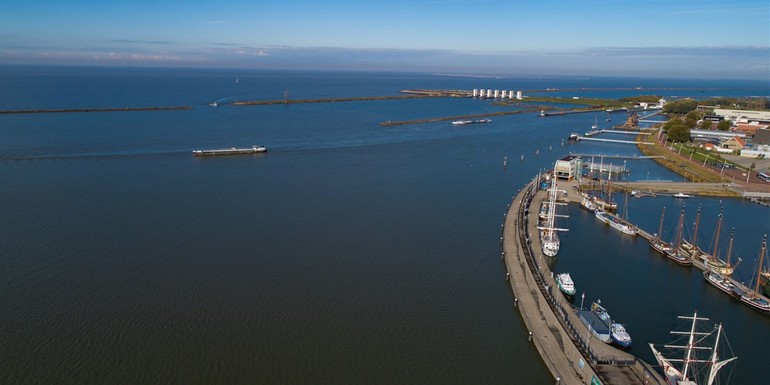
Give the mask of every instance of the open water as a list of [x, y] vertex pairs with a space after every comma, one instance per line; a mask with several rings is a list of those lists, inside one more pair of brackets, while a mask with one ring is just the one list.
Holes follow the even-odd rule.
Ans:
[[[564, 142], [569, 133], [587, 131], [596, 118], [591, 113], [539, 119], [534, 113], [495, 117], [492, 123], [453, 127], [449, 122], [383, 127], [380, 122], [482, 113], [507, 109], [487, 101], [466, 99], [426, 99], [236, 107], [225, 104], [233, 100], [395, 95], [405, 88], [511, 89], [643, 87], [632, 91], [565, 92], [564, 97], [654, 94], [666, 96], [769, 95], [767, 83], [559, 77], [469, 78], [416, 74], [330, 73], [266, 71], [4, 67], [0, 72], [0, 109], [193, 106], [191, 111], [165, 111], [0, 115], [0, 356], [0, 383], [16, 384], [231, 384], [262, 383], [299, 384], [446, 384], [553, 383], [551, 376], [530, 343], [506, 282], [499, 249], [500, 225], [511, 198], [534, 175], [568, 153], [636, 154], [633, 145]], [[697, 270], [686, 270], [655, 255], [643, 241], [622, 237], [576, 207], [569, 207], [556, 270], [569, 270], [587, 301], [599, 297], [613, 316], [625, 324], [637, 343], [631, 351], [651, 363], [646, 341], [667, 342], [677, 315], [695, 312], [723, 323], [738, 360], [732, 373], [739, 384], [765, 384], [770, 320], [705, 285]], [[736, 227], [735, 254], [743, 258], [738, 275], [750, 279], [762, 235], [770, 230], [769, 209], [740, 200], [696, 199], [686, 201], [689, 223], [697, 206], [702, 204], [701, 239], [707, 244], [720, 206], [724, 206], [727, 227]], [[629, 200], [628, 217], [650, 232], [656, 230], [662, 206], [667, 206], [666, 230], [674, 223], [681, 203], [662, 197]], [[191, 149], [268, 145], [269, 154], [197, 159]], [[630, 179], [675, 179], [679, 177], [649, 161], [632, 160]], [[206, 106], [217, 99], [221, 107]]]

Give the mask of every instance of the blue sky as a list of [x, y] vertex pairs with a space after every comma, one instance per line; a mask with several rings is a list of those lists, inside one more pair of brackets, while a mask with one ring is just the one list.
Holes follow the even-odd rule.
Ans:
[[766, 0], [661, 0], [627, 1], [604, 0], [568, 1], [457, 0], [319, 1], [291, 0], [168, 1], [0, 0], [0, 64], [69, 64], [151, 66], [372, 70], [500, 74], [588, 75], [770, 79], [770, 2]]

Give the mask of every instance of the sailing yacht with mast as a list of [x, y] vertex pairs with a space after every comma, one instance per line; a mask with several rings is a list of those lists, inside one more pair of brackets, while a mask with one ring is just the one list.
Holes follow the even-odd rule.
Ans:
[[667, 256], [673, 250], [673, 246], [667, 242], [662, 240], [662, 231], [663, 221], [665, 213], [665, 205], [662, 209], [658, 232], [655, 234], [649, 242], [651, 248], [662, 255]]
[[684, 205], [683, 205], [677, 227], [677, 232], [676, 241], [673, 247], [670, 247], [666, 250], [664, 255], [672, 260], [677, 263], [684, 266], [692, 266], [692, 260], [683, 252], [682, 247], [682, 234], [684, 223]]
[[721, 229], [723, 222], [723, 213], [721, 209], [717, 222], [714, 239], [712, 245], [711, 254], [705, 252], [696, 245], [697, 235], [700, 214], [700, 207], [696, 218], [694, 234], [692, 243], [683, 240], [683, 249], [690, 254], [691, 259], [701, 262], [706, 269], [714, 271], [724, 276], [730, 276], [734, 271], [734, 266], [732, 266], [718, 257], [719, 253], [719, 240]]
[[742, 302], [757, 310], [764, 312], [770, 312], [770, 299], [760, 294], [760, 277], [764, 264], [764, 259], [766, 252], [766, 236], [763, 238], [757, 263], [756, 268], [757, 273], [754, 280], [754, 289], [748, 288], [742, 285], [733, 287], [733, 294]]
[[558, 191], [555, 177], [552, 177], [551, 186], [548, 190], [548, 208], [546, 220], [543, 226], [538, 226], [543, 253], [547, 256], [554, 257], [558, 254], [560, 246], [560, 241], [557, 231], [568, 231], [568, 229], [559, 228], [555, 227], [555, 217], [568, 217], [564, 215], [556, 215], [556, 208], [559, 203], [556, 202]]
[[[729, 277], [722, 274], [716, 270], [712, 270], [709, 265], [706, 265], [706, 269], [704, 272], [704, 279], [710, 284], [716, 287], [722, 291], [728, 294], [732, 294], [736, 286]], [[734, 237], [734, 228], [731, 232], [731, 235], [728, 250], [727, 264], [729, 267], [732, 250]]]
[[[708, 318], [698, 317], [696, 311], [692, 317], [686, 316], [679, 316], [680, 319], [693, 320], [689, 332], [671, 331], [672, 334], [687, 336], [688, 340], [684, 345], [664, 345], [665, 348], [684, 352], [673, 357], [667, 357], [651, 343], [649, 344], [655, 358], [662, 370], [669, 385], [711, 385], [715, 383], [719, 371], [729, 362], [734, 361], [738, 357], [731, 357], [720, 361], [719, 348], [720, 339], [723, 339], [722, 325], [717, 323], [711, 332], [700, 332], [697, 328], [698, 321], [708, 321]], [[708, 336], [715, 335], [713, 347], [703, 346]], [[702, 352], [707, 352], [708, 356], [701, 356]], [[695, 378], [700, 375], [704, 378]]]

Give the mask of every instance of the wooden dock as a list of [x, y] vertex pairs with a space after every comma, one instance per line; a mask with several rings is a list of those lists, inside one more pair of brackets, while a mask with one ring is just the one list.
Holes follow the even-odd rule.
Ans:
[[[546, 194], [536, 189], [540, 181], [537, 177], [515, 196], [505, 218], [501, 240], [503, 250], [501, 256], [505, 262], [508, 278], [516, 299], [515, 303], [529, 331], [529, 336], [549, 369], [559, 384], [664, 384], [664, 379], [647, 364], [630, 354], [614, 348], [596, 339], [581, 322], [573, 307], [559, 291], [541, 251], [537, 227], [538, 221], [538, 210], [530, 210], [530, 207], [539, 207]], [[569, 187], [563, 199], [575, 199], [576, 191]]]

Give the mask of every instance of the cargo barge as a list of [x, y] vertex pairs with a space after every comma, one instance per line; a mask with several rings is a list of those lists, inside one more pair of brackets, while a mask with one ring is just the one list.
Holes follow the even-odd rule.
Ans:
[[256, 146], [256, 145], [249, 148], [237, 148], [233, 147], [228, 149], [200, 150], [192, 150], [193, 156], [209, 156], [232, 155], [250, 154], [265, 153], [267, 150], [267, 148], [263, 146]]

